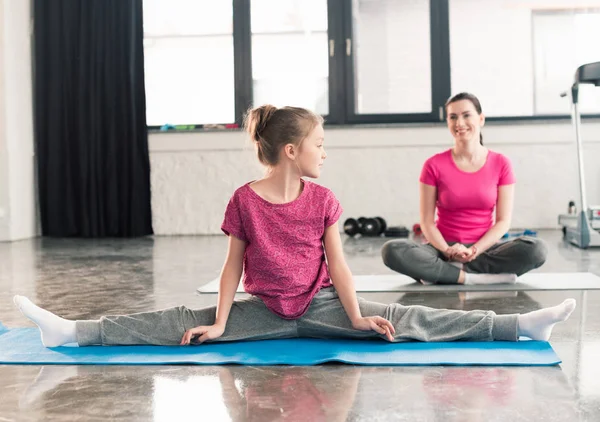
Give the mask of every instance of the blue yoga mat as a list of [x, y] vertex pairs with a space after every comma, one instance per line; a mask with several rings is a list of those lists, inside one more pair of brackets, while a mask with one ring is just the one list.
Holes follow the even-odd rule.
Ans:
[[419, 342], [389, 343], [384, 341], [299, 339], [248, 341], [206, 344], [194, 346], [92, 346], [86, 347], [66, 346], [49, 349], [43, 346], [37, 328], [25, 328], [7, 329], [0, 324], [0, 364], [59, 364], [82, 365], [151, 365], [184, 364], [212, 365], [223, 364], [262, 365], [315, 365], [328, 362], [336, 362], [361, 365], [422, 365], [506, 365], [545, 366], [556, 365], [561, 362], [548, 342], [531, 341], [509, 342], [465, 342], [425, 343]]

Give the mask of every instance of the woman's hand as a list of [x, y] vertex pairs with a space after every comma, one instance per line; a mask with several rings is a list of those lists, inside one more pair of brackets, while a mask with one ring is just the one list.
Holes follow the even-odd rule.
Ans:
[[377, 333], [385, 335], [390, 342], [394, 340], [393, 334], [395, 334], [395, 330], [393, 325], [389, 321], [384, 318], [377, 316], [372, 316], [370, 317], [362, 317], [353, 322], [352, 324], [355, 329], [363, 331], [376, 331]]
[[457, 256], [466, 254], [468, 252], [468, 248], [465, 246], [459, 243], [455, 243], [454, 245], [450, 246], [447, 250], [443, 252], [447, 259], [450, 260], [455, 260]]
[[465, 248], [465, 250], [455, 255], [453, 259], [464, 264], [473, 261], [478, 255], [478, 251], [476, 247], [474, 246], [469, 247], [471, 248]]
[[211, 340], [215, 339], [219, 337], [223, 334], [225, 327], [218, 325], [212, 325], [210, 326], [200, 326], [187, 330], [184, 334], [180, 343], [180, 345], [188, 345], [191, 343], [196, 344], [200, 344], [207, 340]]

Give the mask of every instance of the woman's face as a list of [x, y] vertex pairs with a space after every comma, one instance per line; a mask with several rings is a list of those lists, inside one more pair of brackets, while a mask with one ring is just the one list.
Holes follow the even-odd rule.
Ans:
[[473, 103], [467, 99], [454, 102], [447, 106], [447, 121], [448, 127], [452, 135], [457, 142], [466, 142], [475, 140], [478, 144], [481, 128], [484, 125], [485, 119], [484, 115], [478, 113]]

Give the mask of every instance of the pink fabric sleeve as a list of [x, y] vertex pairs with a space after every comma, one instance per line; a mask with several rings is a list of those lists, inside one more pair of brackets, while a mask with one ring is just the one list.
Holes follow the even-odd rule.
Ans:
[[436, 176], [435, 171], [432, 165], [432, 158], [430, 158], [424, 163], [419, 180], [422, 183], [433, 186], [437, 186], [438, 181]]
[[513, 169], [511, 161], [506, 156], [502, 156], [499, 182], [498, 185], [508, 185], [516, 183], [516, 178]]
[[325, 200], [326, 201], [325, 220], [325, 228], [329, 227], [337, 222], [343, 212], [343, 208], [333, 193], [333, 192], [329, 191]]
[[243, 241], [247, 241], [243, 226], [241, 215], [241, 211], [239, 205], [239, 201], [238, 192], [235, 192], [229, 201], [225, 213], [224, 220], [221, 226], [221, 230], [228, 236], [232, 235], [239, 239]]

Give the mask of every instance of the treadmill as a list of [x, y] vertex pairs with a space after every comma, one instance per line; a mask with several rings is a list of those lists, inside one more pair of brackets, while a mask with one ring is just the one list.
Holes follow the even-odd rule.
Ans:
[[558, 218], [559, 225], [562, 226], [564, 236], [567, 241], [580, 248], [585, 249], [592, 247], [600, 247], [600, 206], [588, 206], [586, 195], [584, 169], [582, 140], [580, 130], [581, 122], [581, 118], [578, 106], [579, 85], [584, 84], [592, 84], [600, 88], [600, 62], [594, 62], [580, 66], [576, 71], [574, 83], [571, 88], [571, 95], [573, 107], [572, 119], [575, 130], [579, 172], [580, 204], [580, 210], [574, 214], [561, 214]]

